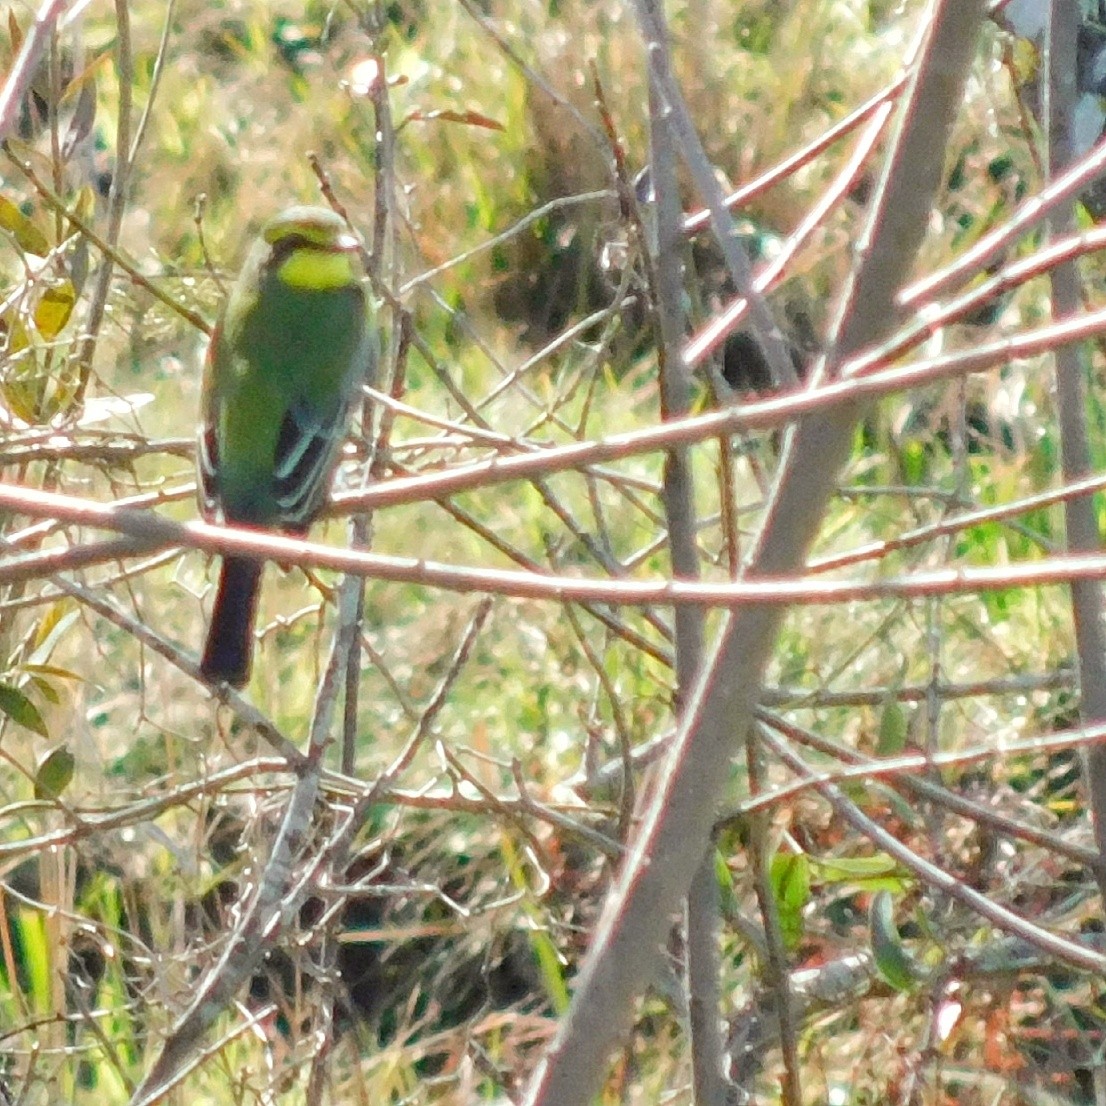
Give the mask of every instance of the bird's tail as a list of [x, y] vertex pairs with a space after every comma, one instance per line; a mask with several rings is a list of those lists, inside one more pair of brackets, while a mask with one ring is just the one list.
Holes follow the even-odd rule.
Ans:
[[224, 681], [234, 687], [242, 687], [248, 679], [252, 660], [253, 631], [263, 563], [247, 559], [228, 557], [223, 560], [216, 597], [201, 665], [201, 673], [211, 683]]

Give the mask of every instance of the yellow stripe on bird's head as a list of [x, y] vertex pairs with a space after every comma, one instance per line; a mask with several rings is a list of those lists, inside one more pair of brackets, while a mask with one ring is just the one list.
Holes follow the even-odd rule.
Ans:
[[271, 246], [268, 264], [282, 282], [297, 289], [307, 291], [324, 291], [347, 286], [359, 281], [354, 262], [359, 246], [357, 238], [348, 232], [341, 218], [329, 209], [297, 205], [273, 217], [263, 228], [260, 237]]

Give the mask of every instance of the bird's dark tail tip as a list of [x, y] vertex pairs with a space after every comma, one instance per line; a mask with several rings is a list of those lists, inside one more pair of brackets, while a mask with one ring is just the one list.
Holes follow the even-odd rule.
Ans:
[[247, 682], [251, 668], [254, 624], [263, 563], [241, 558], [226, 558], [223, 563], [206, 643], [200, 667], [202, 675], [211, 683], [224, 682], [239, 689]]

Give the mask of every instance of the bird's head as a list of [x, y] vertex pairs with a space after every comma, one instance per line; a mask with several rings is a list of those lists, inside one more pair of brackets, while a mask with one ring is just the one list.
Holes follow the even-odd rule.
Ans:
[[285, 210], [268, 221], [262, 229], [261, 241], [268, 245], [264, 267], [289, 286], [306, 291], [326, 291], [356, 283], [359, 278], [358, 252], [360, 243], [348, 230], [340, 217], [328, 209], [308, 206], [297, 206]]

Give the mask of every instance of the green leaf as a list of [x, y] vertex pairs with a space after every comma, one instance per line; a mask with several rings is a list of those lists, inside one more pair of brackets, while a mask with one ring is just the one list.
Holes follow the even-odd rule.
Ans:
[[0, 228], [10, 233], [22, 250], [33, 255], [44, 257], [50, 252], [50, 243], [42, 232], [20, 208], [6, 197], [0, 196]]
[[[544, 929], [535, 923], [528, 936], [531, 949], [538, 964], [540, 975], [548, 997], [555, 1011], [561, 1014], [567, 1011], [570, 999], [563, 963], [555, 946]], [[510, 837], [504, 833], [500, 840], [500, 849], [512, 883], [516, 888], [523, 889], [527, 887], [527, 877], [523, 863]], [[523, 899], [524, 909], [537, 924], [538, 920], [534, 908], [528, 899]]]
[[796, 948], [800, 942], [803, 934], [803, 912], [810, 899], [810, 868], [809, 861], [805, 854], [787, 854], [777, 853], [772, 859], [770, 870], [770, 880], [776, 900], [781, 932], [788, 950]]
[[47, 664], [26, 663], [19, 666], [19, 671], [27, 674], [35, 678], [37, 683], [40, 678], [51, 677], [62, 679], [84, 682], [84, 677], [74, 671], [57, 665]]
[[892, 873], [898, 869], [897, 863], [885, 853], [870, 857], [841, 857], [816, 859], [812, 861], [823, 881], [829, 883], [868, 878]]
[[900, 702], [892, 698], [886, 701], [881, 715], [877, 747], [877, 754], [882, 757], [897, 756], [905, 748], [908, 728], [906, 714]]
[[544, 930], [532, 929], [529, 934], [530, 946], [538, 962], [541, 977], [547, 996], [558, 1015], [567, 1012], [570, 1002], [569, 990], [566, 982], [564, 966], [555, 945]]
[[847, 857], [811, 860], [812, 867], [819, 880], [826, 884], [848, 884], [860, 890], [902, 892], [908, 888], [910, 883], [907, 873], [891, 858], [883, 854], [871, 857]]
[[886, 892], [879, 892], [872, 899], [869, 914], [869, 926], [873, 953], [876, 965], [881, 975], [890, 986], [899, 991], [909, 991], [923, 977], [913, 959], [905, 947], [894, 922], [892, 896]]
[[59, 798], [71, 783], [74, 775], [75, 759], [67, 745], [63, 744], [50, 752], [39, 765], [34, 778], [34, 795], [37, 800], [53, 800]]
[[13, 309], [0, 318], [0, 334], [6, 335], [6, 349], [9, 357], [19, 353], [28, 348], [30, 340], [26, 327], [17, 312]]
[[34, 1009], [43, 1013], [51, 1009], [50, 994], [50, 943], [47, 936], [45, 915], [42, 911], [20, 905], [15, 911], [13, 921], [22, 954], [20, 964], [28, 982], [23, 992], [31, 997], [31, 1004]]
[[54, 685], [45, 679], [39, 676], [30, 676], [30, 681], [44, 699], [52, 705], [58, 705], [60, 702], [60, 696]]
[[416, 110], [408, 114], [400, 125], [415, 121], [429, 122], [438, 121], [451, 122], [480, 127], [501, 132], [505, 130], [504, 125], [485, 115], [471, 110], [459, 111], [447, 109], [439, 109], [426, 112]]
[[[40, 620], [36, 628], [32, 644], [32, 653], [28, 661], [23, 667], [26, 672], [39, 667], [47, 672], [53, 670], [47, 663], [51, 655], [68, 630], [79, 619], [79, 612], [68, 599], [61, 599], [50, 607]], [[58, 674], [72, 675], [59, 669]]]
[[56, 339], [69, 320], [76, 302], [76, 294], [73, 284], [66, 279], [44, 289], [35, 308], [34, 319], [36, 327], [41, 335], [48, 341]]
[[22, 691], [7, 683], [0, 683], [0, 712], [6, 715], [18, 724], [44, 737], [49, 736], [46, 725], [38, 709]]
[[734, 884], [733, 877], [726, 859], [721, 850], [714, 849], [714, 869], [720, 895], [724, 899], [734, 899]]

